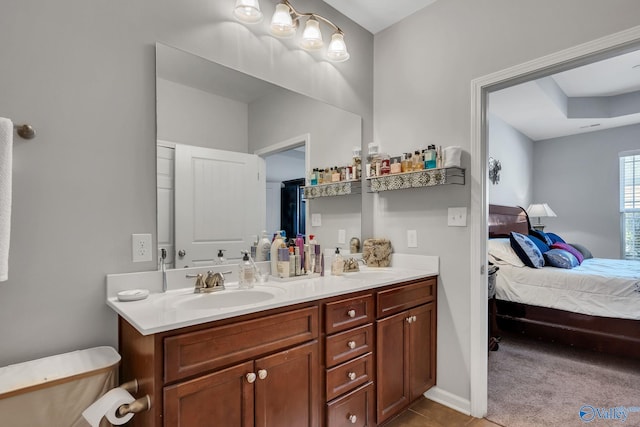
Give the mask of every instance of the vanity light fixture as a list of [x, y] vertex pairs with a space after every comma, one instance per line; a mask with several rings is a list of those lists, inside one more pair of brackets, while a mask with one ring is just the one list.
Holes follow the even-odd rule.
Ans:
[[[331, 21], [315, 13], [299, 12], [292, 6], [288, 0], [282, 0], [276, 6], [270, 25], [271, 34], [276, 37], [283, 38], [290, 38], [295, 34], [302, 18], [307, 18], [300, 42], [301, 47], [306, 50], [313, 51], [321, 49], [324, 45], [320, 25], [321, 21], [334, 31], [327, 49], [326, 56], [331, 62], [344, 62], [350, 58], [344, 39], [344, 32]], [[242, 22], [250, 24], [260, 22], [262, 15], [258, 0], [237, 0], [234, 12], [235, 17]]]

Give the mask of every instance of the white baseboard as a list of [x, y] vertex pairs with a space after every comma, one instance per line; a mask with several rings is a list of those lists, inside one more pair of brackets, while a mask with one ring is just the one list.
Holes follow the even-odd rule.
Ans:
[[462, 398], [458, 396], [439, 388], [436, 385], [423, 394], [425, 397], [436, 402], [469, 416], [471, 412], [470, 408], [471, 408], [470, 400]]

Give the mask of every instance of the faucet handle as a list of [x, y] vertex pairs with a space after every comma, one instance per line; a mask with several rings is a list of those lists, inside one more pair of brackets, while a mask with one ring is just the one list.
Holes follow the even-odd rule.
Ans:
[[203, 289], [207, 287], [206, 283], [205, 283], [203, 275], [199, 273], [199, 274], [194, 275], [190, 274], [186, 274], [185, 277], [188, 278], [196, 278], [196, 280], [194, 292], [197, 293], [201, 292], [202, 290]]

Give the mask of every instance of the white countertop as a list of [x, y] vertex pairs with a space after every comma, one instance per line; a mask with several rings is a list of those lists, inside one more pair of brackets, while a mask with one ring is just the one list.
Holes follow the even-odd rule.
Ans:
[[[180, 307], [176, 302], [188, 298], [193, 299], [194, 279], [189, 279], [185, 282], [184, 275], [197, 269], [173, 270], [167, 272], [169, 286], [167, 292], [162, 292], [162, 276], [160, 272], [153, 272], [107, 275], [107, 305], [132, 325], [143, 335], [147, 335], [232, 317], [286, 306], [384, 286], [395, 283], [432, 276], [438, 274], [438, 257], [412, 255], [403, 257], [395, 254], [391, 267], [382, 269], [364, 268], [365, 273], [346, 273], [341, 276], [328, 276], [285, 282], [276, 281], [272, 278], [263, 284], [256, 284], [254, 290], [268, 290], [275, 295], [268, 300], [256, 303], [230, 307], [198, 309]], [[119, 301], [116, 294], [120, 291], [139, 288], [149, 289], [150, 293], [147, 298], [137, 301]], [[233, 270], [231, 274], [227, 275], [227, 290], [237, 289], [237, 265], [215, 267], [214, 271]], [[199, 294], [198, 298], [216, 298], [217, 292], [207, 294]]]

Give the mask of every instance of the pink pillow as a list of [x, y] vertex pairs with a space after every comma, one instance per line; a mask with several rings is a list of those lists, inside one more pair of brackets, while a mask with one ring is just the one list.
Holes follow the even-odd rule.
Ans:
[[556, 242], [551, 245], [551, 248], [558, 249], [562, 249], [567, 251], [574, 255], [577, 259], [579, 264], [583, 263], [584, 257], [581, 252], [580, 252], [572, 246], [566, 243]]

